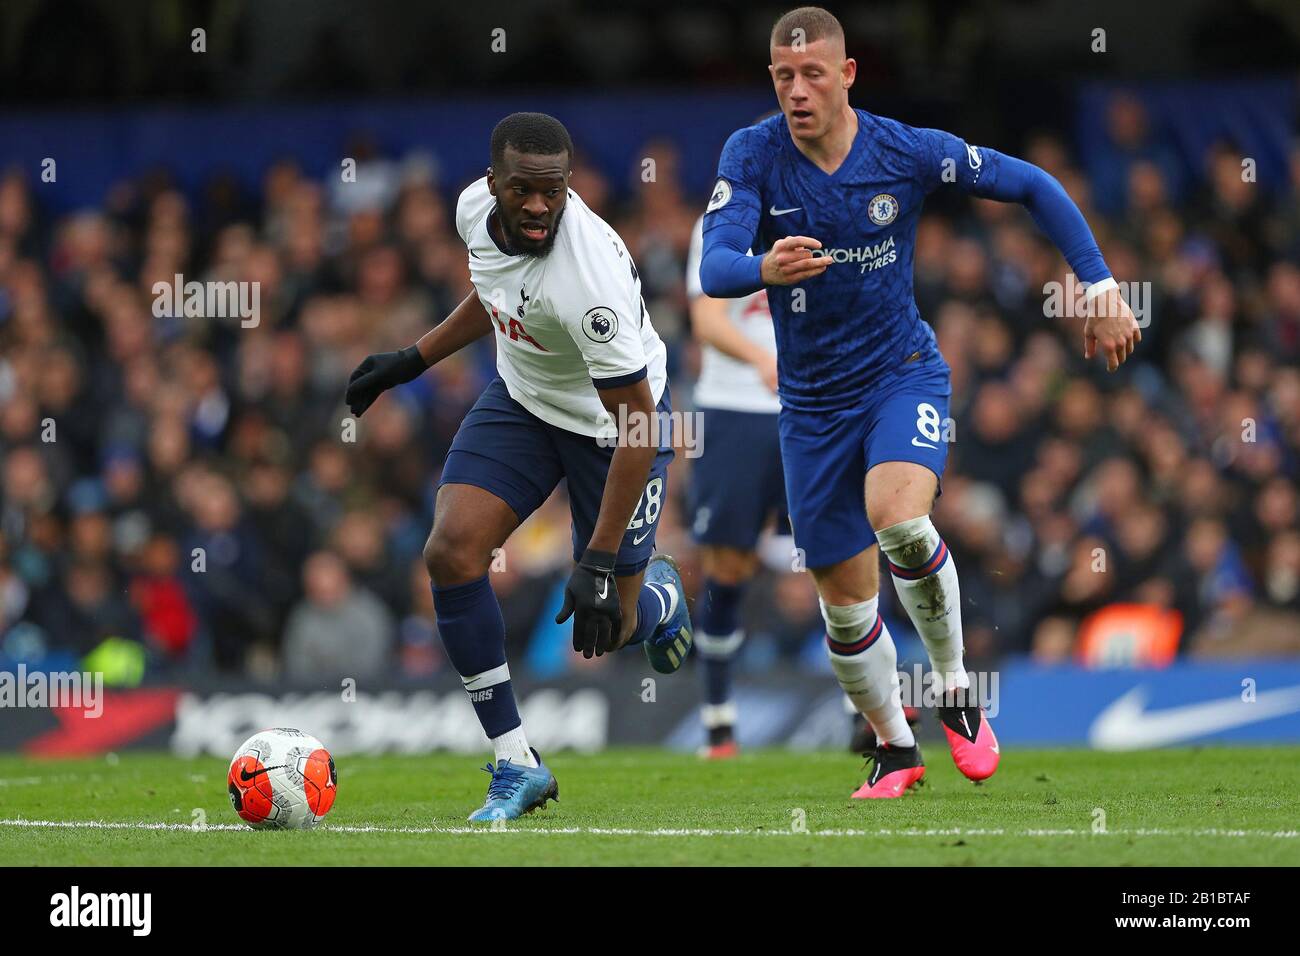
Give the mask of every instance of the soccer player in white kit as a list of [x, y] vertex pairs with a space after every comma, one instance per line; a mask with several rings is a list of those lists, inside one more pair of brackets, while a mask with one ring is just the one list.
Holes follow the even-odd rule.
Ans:
[[672, 454], [664, 347], [646, 312], [636, 268], [622, 240], [567, 187], [573, 146], [561, 122], [543, 113], [514, 113], [499, 122], [491, 137], [491, 168], [459, 196], [456, 226], [467, 247], [474, 290], [442, 323], [405, 350], [368, 356], [352, 374], [346, 398], [357, 417], [387, 388], [413, 380], [426, 368], [492, 331], [496, 334], [498, 373], [460, 425], [439, 481], [433, 528], [424, 552], [431, 579], [439, 634], [497, 756], [485, 803], [469, 817], [472, 822], [516, 818], [558, 797], [558, 784], [526, 739], [506, 664], [504, 623], [488, 575], [494, 551], [566, 478], [573, 525], [574, 569], [557, 623], [574, 616], [574, 648], [588, 658], [640, 643], [653, 667], [664, 674], [677, 670], [692, 646], [690, 619], [678, 569], [671, 557], [652, 554]]
[[712, 759], [730, 758], [738, 752], [734, 729], [738, 716], [732, 688], [732, 661], [745, 639], [739, 611], [745, 591], [758, 566], [757, 544], [765, 527], [788, 530], [777, 420], [780, 404], [776, 394], [776, 343], [765, 289], [737, 299], [715, 299], [704, 295], [700, 287], [701, 221], [696, 223], [688, 255], [686, 281], [694, 336], [701, 344], [701, 366], [693, 401], [703, 416], [709, 440], [701, 445], [701, 456], [694, 460], [690, 485], [691, 534], [699, 545], [703, 581], [694, 615], [696, 644], [704, 676], [705, 701], [700, 713], [708, 737], [704, 755]]

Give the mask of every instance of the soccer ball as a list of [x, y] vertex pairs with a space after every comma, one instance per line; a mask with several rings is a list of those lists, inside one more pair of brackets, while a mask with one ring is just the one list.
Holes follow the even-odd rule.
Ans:
[[275, 728], [258, 732], [240, 746], [233, 757], [228, 774], [228, 791], [234, 810], [243, 821], [255, 828], [290, 829], [308, 829], [317, 825], [332, 808], [337, 792], [337, 779], [334, 760], [319, 740], [294, 728]]

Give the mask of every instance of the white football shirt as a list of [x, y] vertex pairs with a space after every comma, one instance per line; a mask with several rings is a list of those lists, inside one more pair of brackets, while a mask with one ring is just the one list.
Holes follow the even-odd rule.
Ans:
[[652, 325], [642, 299], [638, 273], [621, 238], [570, 189], [552, 250], [546, 256], [510, 255], [500, 249], [488, 230], [488, 219], [496, 204], [483, 177], [462, 191], [456, 207], [456, 227], [468, 249], [472, 283], [496, 330], [497, 369], [511, 396], [541, 420], [568, 431], [593, 437], [608, 432], [612, 420], [599, 399], [594, 382], [617, 384], [633, 381], [644, 370], [656, 404], [666, 387], [666, 349]]
[[[780, 411], [779, 399], [765, 384], [757, 369], [749, 363], [726, 354], [710, 344], [701, 344], [701, 371], [693, 393], [696, 406], [748, 412], [775, 413]], [[776, 352], [775, 332], [765, 290], [760, 290], [742, 298], [728, 300], [729, 317], [745, 337], [772, 353]], [[702, 219], [696, 222], [688, 254], [686, 285], [688, 296], [691, 300], [703, 294], [698, 276], [702, 251]]]

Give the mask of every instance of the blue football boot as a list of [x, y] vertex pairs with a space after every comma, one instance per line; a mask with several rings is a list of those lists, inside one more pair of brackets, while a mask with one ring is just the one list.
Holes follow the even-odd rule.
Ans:
[[693, 644], [692, 627], [678, 564], [672, 557], [664, 554], [656, 554], [650, 559], [645, 572], [645, 583], [660, 585], [675, 595], [675, 605], [666, 622], [660, 624], [642, 644], [645, 655], [652, 668], [659, 673], [670, 674], [678, 670], [688, 655]]
[[558, 784], [554, 776], [541, 760], [540, 756], [534, 748], [532, 752], [539, 764], [535, 768], [516, 764], [508, 759], [500, 761], [495, 767], [489, 762], [483, 769], [491, 774], [485, 804], [468, 817], [468, 821], [474, 823], [516, 819], [544, 805], [549, 800], [558, 801]]

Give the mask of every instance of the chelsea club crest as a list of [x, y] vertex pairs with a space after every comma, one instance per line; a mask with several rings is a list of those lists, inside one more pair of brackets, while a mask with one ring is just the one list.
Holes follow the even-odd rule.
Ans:
[[868, 213], [870, 219], [874, 224], [882, 226], [893, 222], [897, 217], [899, 210], [899, 204], [896, 198], [891, 195], [882, 193], [875, 196], [870, 201]]

